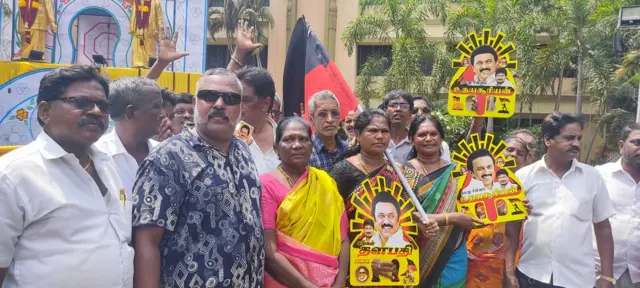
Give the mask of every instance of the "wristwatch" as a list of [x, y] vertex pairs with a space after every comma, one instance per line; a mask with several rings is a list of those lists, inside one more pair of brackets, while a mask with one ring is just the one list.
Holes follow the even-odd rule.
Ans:
[[614, 279], [614, 278], [601, 275], [600, 274], [597, 278], [597, 280], [601, 279], [612, 283], [614, 286], [616, 283], [616, 279]]

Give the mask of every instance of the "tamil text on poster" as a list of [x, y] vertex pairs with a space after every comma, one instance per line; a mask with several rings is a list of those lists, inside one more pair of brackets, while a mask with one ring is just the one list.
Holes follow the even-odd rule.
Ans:
[[502, 118], [508, 118], [512, 116], [515, 110], [516, 84], [511, 69], [517, 69], [517, 61], [511, 58], [510, 55], [515, 55], [515, 47], [513, 43], [504, 44], [505, 34], [498, 32], [493, 36], [491, 29], [484, 29], [480, 36], [475, 32], [470, 33], [465, 40], [459, 42], [456, 48], [461, 54], [460, 58], [452, 60], [452, 67], [457, 69], [450, 83], [448, 97], [448, 113], [455, 116], [472, 116]]
[[[419, 253], [416, 241], [418, 229], [412, 215], [415, 210], [414, 205], [393, 173], [386, 170], [376, 176], [365, 181], [350, 200], [355, 210], [355, 218], [350, 221], [350, 236], [352, 240], [350, 252], [350, 285], [355, 286], [410, 286], [417, 285], [419, 281]], [[381, 273], [374, 268], [381, 263], [393, 267], [392, 273]]]
[[461, 152], [453, 152], [452, 160], [459, 164], [453, 176], [458, 178], [458, 188], [457, 205], [458, 211], [471, 215], [488, 224], [505, 222], [524, 219], [527, 213], [522, 201], [524, 200], [524, 192], [523, 187], [510, 168], [516, 167], [515, 160], [504, 156], [503, 151], [507, 148], [507, 144], [501, 140], [497, 144], [493, 143], [494, 135], [486, 133], [484, 139], [479, 138], [478, 134], [472, 134], [469, 142], [463, 140], [458, 143]]

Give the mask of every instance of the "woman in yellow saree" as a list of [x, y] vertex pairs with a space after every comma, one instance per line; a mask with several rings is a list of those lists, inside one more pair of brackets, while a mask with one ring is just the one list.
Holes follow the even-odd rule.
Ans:
[[265, 231], [265, 287], [343, 287], [348, 274], [349, 246], [347, 235], [347, 220], [344, 205], [334, 180], [324, 171], [308, 166], [312, 150], [311, 129], [301, 118], [288, 118], [281, 121], [276, 128], [275, 150], [282, 162], [276, 170], [260, 175], [263, 184], [262, 205], [263, 222]]

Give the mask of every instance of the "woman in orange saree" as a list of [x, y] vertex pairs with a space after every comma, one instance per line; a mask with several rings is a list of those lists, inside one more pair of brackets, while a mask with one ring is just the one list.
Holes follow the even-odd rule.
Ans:
[[348, 271], [349, 243], [347, 237], [347, 220], [344, 205], [334, 180], [324, 171], [308, 166], [312, 150], [311, 129], [301, 118], [288, 118], [281, 121], [276, 128], [275, 150], [282, 162], [276, 170], [260, 175], [263, 184], [262, 205], [263, 222], [265, 231], [265, 287], [344, 287]]
[[[468, 256], [467, 288], [483, 288], [502, 287], [504, 263], [504, 251], [505, 223], [498, 223], [471, 230], [466, 244]], [[510, 158], [514, 158], [516, 162], [516, 167], [511, 170], [514, 173], [523, 166], [527, 159], [529, 152], [526, 144], [518, 138], [507, 138], [505, 141], [508, 146], [504, 153], [505, 157]], [[520, 258], [516, 255], [516, 259]]]

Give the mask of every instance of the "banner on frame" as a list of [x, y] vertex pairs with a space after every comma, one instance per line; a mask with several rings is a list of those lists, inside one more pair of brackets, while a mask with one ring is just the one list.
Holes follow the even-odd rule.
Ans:
[[465, 40], [459, 42], [456, 48], [461, 54], [460, 58], [452, 60], [452, 67], [457, 69], [450, 83], [448, 97], [448, 113], [455, 116], [489, 117], [498, 118], [509, 118], [514, 114], [516, 106], [516, 82], [513, 76], [512, 69], [517, 69], [517, 61], [510, 56], [516, 49], [514, 43], [503, 44], [506, 35], [500, 31], [493, 35], [491, 29], [484, 29], [480, 35], [475, 32], [470, 33]]

